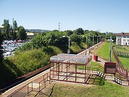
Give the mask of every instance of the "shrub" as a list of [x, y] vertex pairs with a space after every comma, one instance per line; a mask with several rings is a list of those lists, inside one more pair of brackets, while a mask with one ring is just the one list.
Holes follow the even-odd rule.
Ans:
[[87, 44], [83, 42], [82, 43], [81, 41], [80, 46], [82, 49], [86, 49], [87, 48]]
[[17, 49], [17, 51], [22, 51], [29, 50], [33, 48], [33, 44], [31, 42], [27, 42], [29, 43], [26, 43], [22, 46]]
[[79, 45], [75, 42], [73, 42], [72, 41], [71, 46], [70, 48], [73, 53], [77, 53], [81, 51], [81, 49]]
[[17, 55], [10, 57], [9, 60], [16, 65], [16, 66], [22, 73], [21, 74], [17, 74], [17, 76], [19, 76], [23, 74], [27, 73], [39, 68], [44, 66], [48, 64], [49, 56], [47, 54], [43, 53], [44, 52], [40, 49], [35, 49], [33, 50], [25, 51], [21, 53], [22, 52], [17, 53]]
[[50, 56], [56, 55], [60, 53], [62, 53], [62, 52], [58, 47], [52, 46], [47, 46], [49, 47], [44, 47], [42, 48], [43, 52], [49, 55]]
[[74, 35], [73, 33], [70, 37], [72, 42], [76, 42], [78, 45], [80, 43], [82, 39], [81, 40], [81, 36], [74, 33]]
[[0, 64], [0, 72], [1, 70], [0, 75], [1, 79], [0, 80], [0, 88], [3, 88], [6, 84], [7, 86], [7, 83], [15, 79], [17, 74], [16, 75], [16, 70], [15, 72], [14, 67], [16, 69], [14, 64], [10, 63], [8, 60], [4, 60], [2, 64]]

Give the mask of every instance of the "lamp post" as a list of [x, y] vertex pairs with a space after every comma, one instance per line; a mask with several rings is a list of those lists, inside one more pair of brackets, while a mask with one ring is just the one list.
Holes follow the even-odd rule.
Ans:
[[88, 44], [88, 36], [86, 36], [86, 44]]
[[112, 59], [111, 61], [112, 55], [112, 40], [113, 42], [111, 35], [110, 37], [110, 41], [109, 39], [110, 43], [110, 56], [109, 54], [110, 58], [109, 60], [111, 63]]
[[69, 36], [64, 36], [62, 37], [67, 37], [68, 39], [68, 46], [67, 53], [70, 54], [70, 44], [71, 40]]
[[99, 43], [99, 36], [97, 36], [97, 43]]
[[94, 38], [95, 38], [93, 34], [93, 45], [95, 44], [95, 39]]
[[70, 54], [70, 40], [71, 42], [69, 35], [68, 38], [68, 49], [67, 53]]

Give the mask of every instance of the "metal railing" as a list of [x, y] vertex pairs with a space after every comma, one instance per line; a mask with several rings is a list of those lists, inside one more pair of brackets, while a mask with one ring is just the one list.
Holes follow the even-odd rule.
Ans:
[[113, 54], [115, 59], [117, 63], [116, 67], [117, 73], [118, 73], [122, 76], [129, 82], [129, 71], [122, 66], [124, 65], [122, 65], [120, 60], [119, 59], [113, 46], [112, 50], [113, 48]]
[[26, 84], [22, 87], [12, 93], [13, 94], [8, 95], [8, 97], [24, 97], [28, 95], [32, 92], [37, 92], [35, 95], [42, 90], [46, 88], [47, 85], [51, 83], [50, 78], [50, 73], [47, 73], [41, 76], [41, 77]]

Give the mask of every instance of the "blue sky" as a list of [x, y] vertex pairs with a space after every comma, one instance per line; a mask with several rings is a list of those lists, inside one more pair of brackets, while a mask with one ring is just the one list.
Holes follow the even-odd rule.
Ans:
[[108, 32], [106, 31], [115, 32], [129, 32], [129, 0], [0, 0], [0, 24], [4, 23], [3, 22], [3, 19], [9, 19], [11, 24], [13, 18], [18, 21], [18, 25], [22, 25], [26, 28], [30, 28], [43, 29], [53, 30], [58, 28], [58, 23], [60, 20], [61, 26], [61, 30], [65, 30], [70, 29], [72, 30], [77, 28], [82, 27], [83, 29], [96, 30], [103, 32]]

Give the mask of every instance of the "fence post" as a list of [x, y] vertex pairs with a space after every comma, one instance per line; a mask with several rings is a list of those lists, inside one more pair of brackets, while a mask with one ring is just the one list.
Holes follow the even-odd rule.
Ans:
[[126, 77], [128, 82], [128, 86], [129, 84], [128, 73], [127, 69], [126, 72]]
[[29, 84], [27, 84], [27, 94], [29, 94]]
[[128, 71], [126, 69], [126, 78], [128, 81]]
[[39, 92], [40, 90], [40, 81], [39, 83]]
[[32, 83], [32, 92], [33, 90], [33, 81]]

